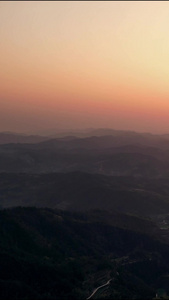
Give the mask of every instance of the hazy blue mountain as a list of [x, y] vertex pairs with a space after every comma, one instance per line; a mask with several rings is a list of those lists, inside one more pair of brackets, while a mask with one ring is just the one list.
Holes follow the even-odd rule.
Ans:
[[32, 135], [20, 134], [9, 132], [0, 132], [0, 144], [17, 143], [38, 143], [42, 141], [44, 141], [48, 139], [48, 137], [36, 135]]

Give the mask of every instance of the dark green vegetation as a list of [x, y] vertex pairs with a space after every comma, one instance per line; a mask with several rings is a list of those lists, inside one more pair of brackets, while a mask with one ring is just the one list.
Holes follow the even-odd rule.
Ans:
[[[157, 227], [152, 222], [141, 220], [135, 217], [113, 214], [105, 212], [96, 211], [85, 213], [77, 213], [46, 209], [26, 208], [15, 208], [4, 210], [0, 212], [0, 288], [1, 299], [86, 299], [95, 287], [101, 285], [111, 278], [112, 280], [110, 284], [100, 296], [105, 299], [152, 299], [155, 295], [156, 290], [163, 287], [164, 277], [167, 278], [169, 271], [169, 246], [163, 241], [159, 239]], [[148, 232], [145, 234], [145, 226]]]
[[156, 135], [99, 129], [92, 131], [92, 137], [89, 131], [79, 133], [78, 138], [72, 135], [63, 137], [50, 139], [45, 137], [5, 134], [0, 134], [0, 265], [0, 299], [6, 300], [77, 299], [87, 299], [96, 288], [103, 285], [102, 289], [98, 289], [91, 299], [153, 299], [156, 293], [165, 297], [169, 292], [169, 139], [168, 135]]

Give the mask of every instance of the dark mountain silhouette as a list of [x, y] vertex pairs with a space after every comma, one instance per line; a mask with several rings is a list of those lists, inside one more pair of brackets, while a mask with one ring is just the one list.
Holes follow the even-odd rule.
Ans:
[[81, 139], [57, 139], [35, 144], [6, 144], [0, 146], [0, 172], [16, 172], [39, 173], [62, 172], [68, 172], [81, 171], [91, 173], [95, 173], [118, 176], [127, 176], [158, 177], [165, 177], [169, 175], [169, 153], [167, 149], [150, 146], [131, 144], [117, 146], [118, 143], [114, 144], [112, 137], [106, 137]]
[[169, 186], [168, 179], [154, 179], [126, 177], [115, 177], [92, 174], [78, 173], [39, 174], [14, 174], [0, 173], [0, 204], [1, 208], [17, 206], [31, 206], [57, 208], [64, 210], [77, 211], [86, 211], [95, 209], [99, 209], [111, 211], [116, 211], [141, 216], [146, 216], [150, 217], [169, 213], [169, 201], [168, 197], [169, 191]]
[[16, 208], [14, 209], [0, 211], [0, 296], [2, 300], [15, 299], [19, 300], [24, 299], [34, 300], [47, 299], [51, 300], [58, 299], [85, 299], [90, 295], [94, 288], [111, 279], [112, 283], [104, 291], [104, 297], [98, 299], [117, 299], [117, 294], [119, 298], [132, 299], [133, 295], [139, 299], [152, 299], [155, 295], [157, 290], [164, 285], [164, 278], [169, 270], [169, 261], [168, 257], [169, 249], [169, 245], [159, 237], [159, 233], [155, 225], [151, 222], [138, 219], [131, 216], [119, 215], [99, 211], [80, 214], [47, 209], [23, 208]]

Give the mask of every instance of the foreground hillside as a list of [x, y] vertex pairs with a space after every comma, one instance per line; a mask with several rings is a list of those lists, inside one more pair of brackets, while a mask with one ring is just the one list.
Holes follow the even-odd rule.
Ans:
[[[21, 300], [26, 299], [30, 300], [37, 299], [85, 299], [91, 294], [94, 288], [103, 284], [110, 280], [109, 284], [95, 296], [99, 299], [152, 299], [159, 288], [163, 288], [168, 294], [169, 256], [169, 245], [162, 241], [157, 230], [155, 225], [151, 222], [129, 216], [113, 214], [105, 212], [98, 211], [87, 213], [73, 213], [47, 209], [25, 208], [12, 208], [14, 209], [2, 210], [0, 215], [0, 298]], [[144, 232], [146, 227], [147, 233]]]

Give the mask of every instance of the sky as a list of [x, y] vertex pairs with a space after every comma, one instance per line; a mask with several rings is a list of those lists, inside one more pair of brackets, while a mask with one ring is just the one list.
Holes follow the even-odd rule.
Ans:
[[96, 128], [109, 128], [158, 133], [169, 133], [169, 1], [0, 1], [0, 131], [10, 131], [30, 133], [41, 133], [71, 129]]

